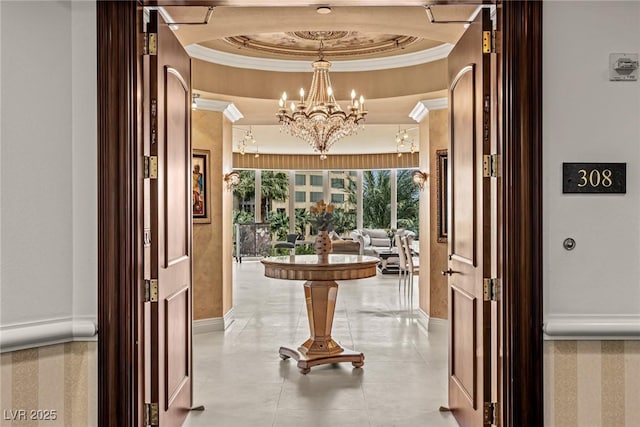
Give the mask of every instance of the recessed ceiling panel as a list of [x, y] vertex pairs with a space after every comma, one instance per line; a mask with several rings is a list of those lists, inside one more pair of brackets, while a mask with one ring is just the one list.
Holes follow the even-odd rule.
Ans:
[[[367, 33], [356, 31], [345, 31], [308, 30], [302, 31], [256, 34], [235, 36], [224, 38], [226, 42], [234, 47], [249, 50], [278, 55], [309, 57], [317, 57], [322, 40], [324, 54], [330, 58], [350, 57], [402, 50], [418, 41], [418, 37], [396, 34], [389, 34]], [[209, 47], [206, 43], [202, 43], [205, 47]]]

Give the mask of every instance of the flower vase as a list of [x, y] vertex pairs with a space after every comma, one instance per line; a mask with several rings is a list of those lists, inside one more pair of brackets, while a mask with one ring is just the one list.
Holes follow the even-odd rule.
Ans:
[[315, 251], [318, 256], [319, 261], [328, 261], [328, 256], [332, 249], [331, 239], [329, 235], [328, 231], [319, 231], [315, 239], [314, 246]]

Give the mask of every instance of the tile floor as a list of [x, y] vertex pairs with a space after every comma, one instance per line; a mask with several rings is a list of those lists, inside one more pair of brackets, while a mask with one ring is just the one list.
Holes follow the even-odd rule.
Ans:
[[423, 426], [427, 427], [458, 426], [450, 413], [439, 413], [438, 408], [447, 404], [447, 321], [431, 321], [428, 330], [417, 322], [417, 290], [413, 300], [398, 292], [397, 276], [379, 275], [374, 278], [340, 282], [333, 328], [333, 338], [344, 346], [363, 351], [365, 355], [365, 367], [357, 369], [346, 363], [313, 367], [308, 375], [301, 375], [292, 359], [281, 361], [277, 349], [284, 344], [301, 344], [309, 335], [303, 295], [302, 281], [288, 281], [265, 278], [263, 266], [259, 262], [244, 260], [242, 264], [235, 264], [234, 309], [234, 322], [226, 331], [194, 335], [194, 405], [205, 405], [205, 411], [191, 413], [184, 426], [189, 427], [313, 426], [362, 427]]

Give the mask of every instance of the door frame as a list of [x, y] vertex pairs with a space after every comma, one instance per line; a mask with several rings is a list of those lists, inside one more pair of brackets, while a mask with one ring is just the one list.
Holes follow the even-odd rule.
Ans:
[[[141, 136], [142, 132], [140, 37], [142, 2], [97, 1], [98, 172], [98, 426], [142, 426], [143, 359], [140, 302], [142, 298], [142, 261], [143, 225], [136, 212], [141, 212], [142, 170]], [[502, 235], [502, 306], [504, 315], [502, 348], [503, 392], [501, 409], [503, 426], [543, 426], [542, 248], [542, 2], [498, 0], [498, 127], [502, 150], [502, 200], [498, 201], [503, 213], [498, 233]], [[191, 3], [215, 5], [217, 1], [195, 1]], [[174, 0], [167, 3], [187, 5], [190, 1]]]

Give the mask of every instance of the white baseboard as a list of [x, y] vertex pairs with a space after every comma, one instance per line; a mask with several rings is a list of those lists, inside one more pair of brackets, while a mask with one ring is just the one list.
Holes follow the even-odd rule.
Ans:
[[196, 320], [193, 321], [192, 326], [192, 333], [197, 334], [213, 332], [218, 331], [223, 331], [229, 327], [234, 320], [233, 315], [233, 309], [231, 309], [222, 317], [211, 318]]
[[420, 326], [421, 326], [428, 330], [430, 325], [439, 325], [444, 326], [448, 325], [448, 319], [435, 318], [431, 317], [422, 309], [419, 307], [417, 311], [418, 315], [417, 319]]
[[61, 318], [51, 319], [0, 326], [0, 352], [8, 352], [31, 348], [63, 343], [73, 341], [95, 341], [97, 338], [97, 323], [95, 318], [91, 317], [71, 317], [67, 318]]
[[214, 318], [210, 318], [204, 319], [194, 320], [192, 324], [192, 334], [198, 334], [211, 332], [218, 331], [224, 331], [224, 319], [221, 317]]
[[430, 322], [430, 317], [423, 309], [419, 308], [418, 307], [417, 314], [417, 318], [418, 324], [428, 330], [429, 320]]
[[227, 329], [234, 321], [233, 308], [231, 308], [224, 316], [223, 318], [224, 322], [224, 329]]

